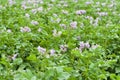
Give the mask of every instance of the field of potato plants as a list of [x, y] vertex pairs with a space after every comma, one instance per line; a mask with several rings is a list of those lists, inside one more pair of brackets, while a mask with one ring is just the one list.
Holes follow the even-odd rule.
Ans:
[[120, 0], [0, 0], [0, 80], [120, 80]]

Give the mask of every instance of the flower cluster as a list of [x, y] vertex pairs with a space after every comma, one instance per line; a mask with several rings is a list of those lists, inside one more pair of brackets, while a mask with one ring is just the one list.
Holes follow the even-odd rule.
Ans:
[[31, 23], [33, 25], [38, 25], [39, 24], [38, 21], [36, 21], [32, 20]]
[[44, 54], [46, 51], [46, 49], [40, 46], [37, 47], [37, 48], [40, 53]]
[[66, 52], [68, 47], [68, 45], [60, 45], [60, 49], [62, 52]]
[[21, 27], [20, 30], [22, 32], [31, 32], [31, 29], [27, 26], [23, 27]]
[[77, 29], [77, 22], [75, 21], [70, 23], [71, 28], [75, 29], [76, 27]]
[[61, 31], [57, 31], [55, 28], [53, 31], [53, 36], [56, 37], [61, 36], [62, 32]]
[[81, 15], [86, 13], [86, 10], [77, 10], [76, 13], [77, 15]]

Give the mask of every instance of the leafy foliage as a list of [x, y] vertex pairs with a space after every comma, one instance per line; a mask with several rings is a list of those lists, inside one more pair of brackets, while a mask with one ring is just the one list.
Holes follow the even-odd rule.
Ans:
[[119, 80], [120, 78], [120, 26], [120, 15], [119, 4], [120, 6], [119, 0], [100, 0], [98, 3], [97, 0], [92, 1], [82, 0], [30, 0], [32, 1], [26, 0], [12, 0], [1, 0], [0, 3], [0, 61], [0, 80]]

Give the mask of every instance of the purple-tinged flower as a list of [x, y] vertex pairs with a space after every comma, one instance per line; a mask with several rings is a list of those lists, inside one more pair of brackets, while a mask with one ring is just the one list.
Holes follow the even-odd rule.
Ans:
[[81, 15], [86, 13], [86, 10], [77, 10], [76, 13], [77, 15]]
[[56, 51], [53, 49], [50, 50], [50, 55], [53, 56], [54, 55]]
[[27, 6], [26, 2], [23, 2], [21, 6], [24, 10], [29, 8], [31, 8]]
[[14, 5], [16, 2], [13, 0], [8, 0], [10, 6]]
[[38, 46], [37, 48], [40, 53], [44, 54], [46, 51], [46, 49], [42, 47]]
[[71, 21], [70, 26], [75, 29], [76, 27], [77, 29], [77, 22], [75, 21], [73, 22], [72, 23]]
[[36, 21], [32, 20], [31, 23], [33, 25], [38, 25], [39, 24], [38, 21]]
[[37, 9], [33, 9], [30, 11], [34, 14], [38, 13], [37, 12]]
[[82, 42], [80, 42], [79, 46], [80, 44], [79, 48], [81, 49], [84, 49], [85, 48], [85, 44], [82, 40]]
[[98, 12], [97, 14], [100, 16], [107, 16], [109, 14], [106, 12]]
[[86, 42], [85, 45], [86, 48], [90, 48], [90, 46], [89, 42]]
[[25, 26], [26, 27], [21, 27], [20, 30], [22, 32], [31, 32], [31, 29], [29, 27]]
[[77, 3], [79, 1], [77, 0], [73, 0], [73, 2]]
[[92, 3], [90, 2], [85, 2], [86, 5], [90, 5]]
[[60, 45], [60, 49], [62, 52], [66, 52], [68, 47], [67, 45]]
[[60, 24], [60, 27], [64, 28], [65, 29], [66, 29], [66, 25], [64, 24]]
[[37, 11], [42, 12], [43, 11], [43, 7], [39, 7], [38, 9], [37, 7]]

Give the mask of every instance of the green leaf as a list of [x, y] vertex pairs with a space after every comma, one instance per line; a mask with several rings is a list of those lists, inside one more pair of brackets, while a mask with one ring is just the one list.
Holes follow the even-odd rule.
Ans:
[[61, 72], [63, 73], [59, 73], [58, 80], [67, 80], [70, 76], [71, 75], [67, 72]]
[[19, 65], [23, 62], [22, 58], [17, 58], [12, 62], [15, 64]]
[[37, 61], [37, 58], [35, 54], [30, 54], [27, 58], [27, 60], [33, 61]]

